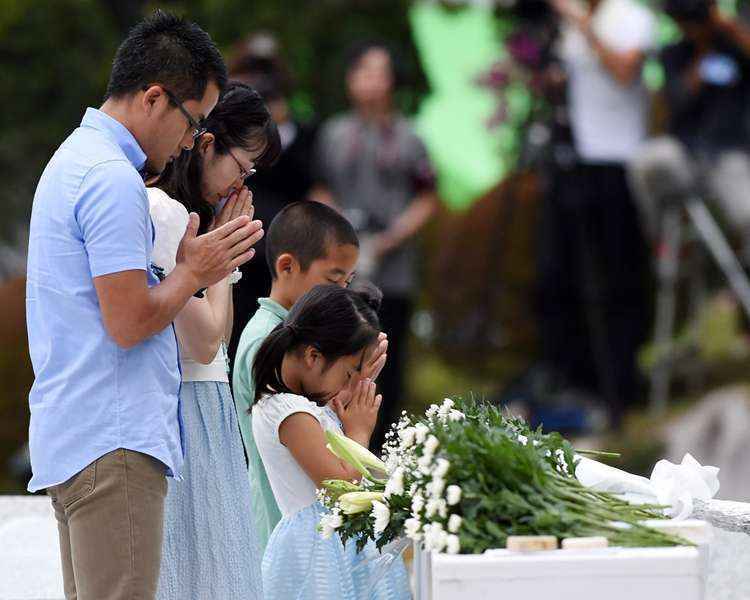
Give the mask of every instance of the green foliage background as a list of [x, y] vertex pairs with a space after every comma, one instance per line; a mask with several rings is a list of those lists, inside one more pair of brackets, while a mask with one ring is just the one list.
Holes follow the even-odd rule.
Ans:
[[149, 2], [135, 0], [0, 0], [0, 88], [5, 96], [0, 117], [0, 171], [3, 181], [1, 197], [5, 218], [0, 220], [0, 240], [13, 241], [28, 219], [34, 189], [42, 168], [58, 144], [77, 125], [86, 106], [99, 106], [105, 87], [112, 57], [124, 33], [141, 16], [158, 7], [181, 14], [203, 25], [227, 55], [239, 39], [260, 28], [277, 33], [298, 86], [292, 104], [299, 117], [326, 116], [345, 105], [342, 77], [344, 50], [357, 39], [377, 37], [390, 41], [400, 54], [407, 84], [399, 95], [399, 102], [406, 111], [414, 110], [419, 94], [424, 88], [407, 21], [408, 0], [200, 0]]

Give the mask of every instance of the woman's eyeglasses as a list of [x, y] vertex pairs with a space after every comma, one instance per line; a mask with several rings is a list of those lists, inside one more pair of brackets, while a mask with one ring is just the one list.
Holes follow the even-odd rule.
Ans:
[[233, 159], [236, 163], [238, 167], [240, 172], [238, 177], [243, 180], [250, 176], [254, 175], [256, 173], [256, 169], [252, 168], [246, 169], [234, 154], [232, 151], [227, 148], [227, 152]]

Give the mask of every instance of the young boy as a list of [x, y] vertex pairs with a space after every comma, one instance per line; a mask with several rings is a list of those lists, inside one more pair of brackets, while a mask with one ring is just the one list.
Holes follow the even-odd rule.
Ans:
[[[252, 368], [256, 353], [265, 338], [286, 316], [296, 300], [315, 286], [322, 284], [334, 284], [346, 287], [351, 282], [359, 255], [359, 241], [350, 223], [334, 209], [319, 203], [306, 201], [290, 204], [277, 214], [268, 229], [266, 237], [266, 255], [272, 279], [271, 297], [259, 299], [259, 308], [243, 331], [238, 345], [233, 372], [233, 392], [243, 440], [248, 457], [252, 499], [252, 510], [261, 549], [264, 550], [273, 529], [281, 517], [253, 437], [250, 410], [255, 394]], [[377, 349], [369, 357], [361, 375], [374, 378], [382, 367], [388, 346], [383, 334]]]

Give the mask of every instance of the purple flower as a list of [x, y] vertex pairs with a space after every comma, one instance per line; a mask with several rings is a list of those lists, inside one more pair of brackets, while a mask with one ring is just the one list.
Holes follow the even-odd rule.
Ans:
[[507, 37], [505, 44], [507, 49], [512, 58], [518, 63], [528, 68], [533, 68], [540, 65], [542, 56], [542, 50], [540, 46], [533, 37], [526, 32], [522, 31], [517, 31]]

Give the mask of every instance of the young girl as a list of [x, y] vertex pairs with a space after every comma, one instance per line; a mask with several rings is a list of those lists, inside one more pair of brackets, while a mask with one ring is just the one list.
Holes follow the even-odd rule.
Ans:
[[[250, 491], [240, 433], [228, 382], [224, 340], [228, 340], [232, 329], [231, 281], [224, 280], [206, 290], [203, 297], [192, 297], [174, 321], [181, 359], [180, 413], [185, 454], [184, 481], [170, 481], [165, 506], [164, 537], [158, 598], [162, 600], [184, 600], [190, 598], [263, 598], [259, 565], [261, 556], [250, 516]], [[166, 272], [174, 268], [178, 247], [191, 211], [200, 215], [199, 234], [251, 210], [251, 197], [243, 182], [255, 167], [271, 163], [279, 149], [278, 134], [259, 95], [246, 85], [230, 85], [204, 124], [205, 131], [196, 139], [193, 149], [182, 153], [148, 192], [156, 235], [152, 262]], [[225, 206], [214, 219], [217, 205], [228, 196]]]
[[[357, 379], [366, 355], [376, 344], [380, 332], [376, 311], [380, 297], [367, 289], [359, 291], [326, 285], [315, 287], [297, 301], [286, 319], [266, 339], [256, 354], [253, 371], [256, 384], [256, 402], [253, 408], [253, 433], [275, 497], [283, 516], [271, 535], [262, 565], [265, 598], [272, 600], [398, 600], [411, 598], [403, 561], [395, 561], [383, 577], [374, 580], [363, 561], [377, 552], [371, 544], [359, 555], [352, 541], [344, 546], [337, 534], [324, 540], [317, 529], [324, 508], [316, 500], [316, 489], [327, 479], [359, 479], [359, 473], [326, 449], [325, 429], [341, 432], [366, 447], [375, 425], [381, 401], [372, 382], [366, 378], [351, 386], [350, 379]], [[344, 388], [355, 390], [345, 405], [336, 394]]]

